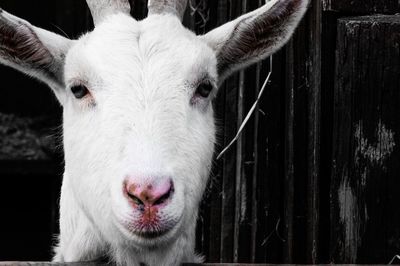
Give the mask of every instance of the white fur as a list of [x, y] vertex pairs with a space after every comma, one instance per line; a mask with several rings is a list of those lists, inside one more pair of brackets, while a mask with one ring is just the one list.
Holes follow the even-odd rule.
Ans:
[[[119, 15], [110, 17], [92, 33], [83, 37], [68, 53], [65, 70], [65, 81], [67, 85], [83, 82], [90, 88], [95, 106], [83, 103], [69, 94], [64, 103], [64, 125], [65, 171], [61, 203], [61, 234], [56, 261], [74, 261], [94, 259], [107, 252], [121, 264], [136, 265], [141, 262], [151, 265], [175, 265], [182, 261], [198, 261], [194, 251], [195, 227], [198, 207], [210, 170], [214, 144], [214, 126], [211, 99], [203, 99], [201, 104], [191, 107], [190, 102], [200, 78], [207, 75], [216, 80], [216, 61], [213, 51], [207, 46], [199, 42], [194, 34], [183, 28], [179, 20], [172, 16], [152, 16], [143, 22], [137, 22], [127, 16]], [[142, 239], [130, 233], [123, 225], [137, 218], [121, 192], [124, 179], [127, 175], [140, 176], [172, 176], [176, 191], [171, 202], [162, 212], [171, 219], [180, 221], [172, 231], [155, 242]], [[185, 57], [177, 56], [185, 50]]]
[[[172, 13], [154, 14], [139, 22], [123, 12], [108, 12], [107, 18], [100, 16], [102, 10], [96, 10], [96, 29], [75, 41], [64, 41], [40, 29], [34, 28], [35, 32], [50, 51], [69, 48], [65, 56], [63, 71], [65, 89], [55, 88], [53, 82], [48, 80], [27, 65], [15, 66], [9, 59], [0, 61], [43, 80], [53, 87], [63, 107], [63, 124], [65, 159], [65, 168], [60, 205], [60, 234], [54, 261], [59, 262], [88, 261], [97, 259], [107, 255], [120, 265], [177, 265], [183, 262], [201, 262], [202, 258], [195, 254], [195, 231], [198, 207], [205, 189], [211, 166], [215, 139], [214, 115], [211, 103], [216, 94], [216, 88], [208, 98], [193, 98], [198, 85], [206, 80], [212, 84], [219, 84], [217, 55], [235, 27], [235, 21], [205, 36], [199, 37], [183, 27], [179, 18]], [[163, 236], [150, 240], [137, 236], [129, 230], [140, 215], [128, 202], [122, 193], [124, 180], [128, 176], [152, 177], [163, 176], [171, 177], [174, 183], [175, 191], [170, 203], [160, 212], [162, 222], [174, 224], [173, 228]], [[305, 10], [305, 3], [304, 10], [297, 12], [295, 19], [291, 20], [280, 41], [265, 53], [248, 59], [250, 63], [265, 57], [283, 45], [292, 33]], [[71, 87], [82, 83], [90, 90], [90, 96], [79, 100], [72, 95]], [[246, 16], [255, 18], [279, 1], [274, 0]]]

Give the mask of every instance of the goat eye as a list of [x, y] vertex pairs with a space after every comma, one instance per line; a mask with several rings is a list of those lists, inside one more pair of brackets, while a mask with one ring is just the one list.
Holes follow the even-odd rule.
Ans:
[[196, 90], [196, 95], [198, 95], [204, 98], [207, 98], [209, 96], [213, 89], [213, 85], [210, 83], [202, 83], [201, 86], [200, 84]]
[[71, 90], [75, 97], [75, 98], [80, 99], [81, 99], [86, 96], [89, 92], [87, 88], [85, 86], [81, 85], [79, 85], [71, 87]]

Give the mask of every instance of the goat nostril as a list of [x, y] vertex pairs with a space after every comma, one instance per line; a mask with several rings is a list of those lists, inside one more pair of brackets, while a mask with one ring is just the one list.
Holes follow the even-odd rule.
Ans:
[[153, 203], [154, 206], [163, 204], [164, 203], [169, 199], [171, 198], [174, 191], [174, 188], [172, 184], [171, 185], [171, 186], [169, 190], [166, 194], [163, 195], [159, 198]]
[[143, 206], [145, 205], [139, 198], [132, 194], [128, 192], [129, 193], [127, 193], [129, 197], [133, 202], [139, 206]]

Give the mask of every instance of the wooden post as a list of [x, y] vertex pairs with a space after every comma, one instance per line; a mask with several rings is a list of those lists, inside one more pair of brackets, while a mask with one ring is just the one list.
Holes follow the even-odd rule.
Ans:
[[334, 125], [331, 197], [331, 261], [335, 263], [388, 263], [398, 252], [400, 214], [398, 206], [400, 199], [398, 174], [400, 170], [399, 162], [400, 158], [400, 113], [398, 109], [400, 105], [400, 34], [400, 16], [376, 15], [372, 16], [348, 18], [339, 20], [338, 28], [334, 118]]

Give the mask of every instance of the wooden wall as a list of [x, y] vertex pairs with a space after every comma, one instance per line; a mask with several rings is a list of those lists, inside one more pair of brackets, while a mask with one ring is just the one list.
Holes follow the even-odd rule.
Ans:
[[[197, 249], [206, 256], [208, 262], [329, 263], [387, 263], [395, 255], [400, 253], [400, 210], [397, 206], [399, 199], [398, 158], [400, 121], [397, 109], [399, 105], [399, 16], [393, 15], [400, 10], [398, 1], [369, 1], [312, 0], [309, 12], [293, 38], [286, 47], [273, 56], [272, 79], [262, 100], [239, 142], [220, 160], [216, 162], [207, 192], [202, 203], [198, 225]], [[51, 234], [57, 232], [57, 201], [62, 169], [62, 152], [54, 147], [60, 144], [53, 135], [57, 135], [61, 111], [48, 89], [12, 70], [0, 66], [0, 146], [0, 210], [6, 219], [0, 219], [0, 260], [26, 259], [41, 260], [49, 258]], [[270, 69], [269, 59], [231, 77], [221, 88], [215, 105], [218, 128], [219, 151], [233, 138], [239, 125], [254, 101], [260, 88]], [[83, 0], [41, 1], [1, 0], [0, 7], [45, 28], [72, 37], [92, 28], [89, 14]], [[192, 10], [185, 15], [185, 25], [201, 34], [263, 4], [263, 0], [191, 0]], [[138, 19], [146, 16], [146, 0], [136, 0], [134, 14]], [[373, 16], [384, 12], [388, 16]], [[29, 226], [24, 223], [28, 216]]]

